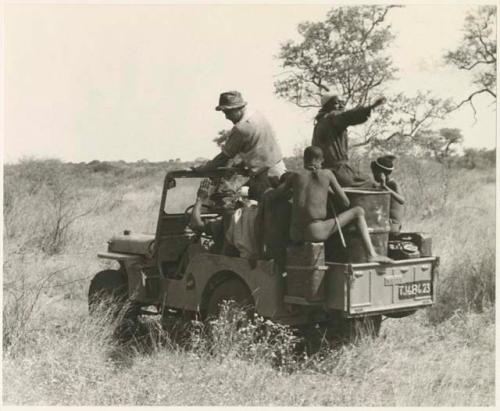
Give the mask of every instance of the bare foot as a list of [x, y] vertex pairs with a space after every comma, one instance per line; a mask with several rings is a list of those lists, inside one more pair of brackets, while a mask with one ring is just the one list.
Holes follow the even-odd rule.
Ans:
[[376, 254], [368, 257], [368, 262], [391, 263], [395, 262], [390, 258], [385, 256], [384, 256]]

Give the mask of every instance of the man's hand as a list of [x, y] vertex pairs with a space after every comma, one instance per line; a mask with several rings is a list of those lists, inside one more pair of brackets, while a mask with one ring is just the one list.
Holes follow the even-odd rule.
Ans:
[[387, 180], [386, 175], [382, 173], [380, 176], [380, 181], [382, 189], [383, 188], [387, 188], [386, 181], [387, 183]]
[[385, 103], [386, 102], [386, 98], [385, 97], [381, 97], [376, 100], [375, 101], [372, 105], [372, 108], [375, 108]]
[[197, 198], [202, 201], [206, 201], [209, 198], [210, 180], [207, 178], [201, 181], [199, 188], [197, 192]]

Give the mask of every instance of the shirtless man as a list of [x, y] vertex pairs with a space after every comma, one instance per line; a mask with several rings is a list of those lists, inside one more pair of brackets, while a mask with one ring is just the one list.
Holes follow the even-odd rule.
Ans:
[[304, 170], [292, 174], [277, 190], [284, 196], [291, 189], [293, 196], [292, 217], [290, 231], [290, 236], [293, 242], [321, 242], [325, 241], [338, 230], [338, 226], [343, 227], [351, 222], [355, 223], [359, 231], [370, 262], [393, 262], [389, 258], [377, 254], [371, 242], [368, 231], [363, 208], [356, 206], [340, 214], [335, 218], [327, 218], [327, 211], [328, 193], [331, 191], [340, 198], [342, 204], [347, 208], [350, 204], [348, 199], [333, 173], [327, 169], [322, 169], [323, 157], [322, 149], [311, 145], [304, 150]]

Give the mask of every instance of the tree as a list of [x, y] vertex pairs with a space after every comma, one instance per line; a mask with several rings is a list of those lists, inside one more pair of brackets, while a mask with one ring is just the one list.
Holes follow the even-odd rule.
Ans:
[[385, 21], [388, 12], [393, 6], [345, 6], [332, 9], [324, 22], [303, 22], [298, 27], [298, 32], [303, 38], [301, 42], [288, 41], [281, 46], [279, 57], [282, 61], [282, 66], [286, 70], [275, 83], [275, 91], [277, 95], [288, 100], [300, 107], [308, 108], [320, 106], [320, 96], [329, 90], [343, 96], [347, 104], [354, 105], [365, 104], [371, 95], [387, 81], [393, 79], [396, 70], [391, 59], [386, 53], [386, 49], [394, 37], [389, 26]]
[[428, 141], [428, 137], [431, 131], [431, 127], [435, 121], [444, 119], [451, 109], [452, 105], [451, 100], [437, 98], [429, 91], [418, 91], [415, 96], [407, 96], [402, 93], [398, 94], [391, 98], [386, 103], [378, 109], [376, 114], [377, 118], [372, 121], [365, 123], [364, 127], [353, 131], [358, 134], [358, 142], [353, 144], [352, 147], [359, 147], [369, 144], [373, 148], [385, 151], [404, 153], [409, 153], [413, 151], [420, 151]]
[[218, 133], [217, 137], [213, 138], [213, 140], [212, 141], [216, 143], [216, 144], [219, 148], [223, 148], [224, 145], [228, 137], [228, 130], [219, 130]]
[[454, 153], [454, 146], [461, 143], [463, 140], [463, 136], [460, 129], [452, 128], [442, 128], [437, 132], [433, 130], [427, 131], [420, 136], [419, 143], [423, 149], [441, 163], [445, 163]]
[[496, 6], [490, 5], [485, 5], [478, 8], [468, 14], [465, 21], [464, 28], [464, 35], [460, 45], [457, 49], [447, 52], [444, 57], [446, 62], [458, 68], [458, 69], [472, 72], [472, 83], [475, 89], [471, 94], [457, 105], [455, 109], [459, 108], [464, 104], [469, 103], [474, 112], [474, 116], [476, 116], [476, 110], [473, 103], [473, 98], [480, 94], [485, 94], [489, 95], [496, 100]]
[[[304, 22], [298, 26], [298, 31], [302, 38], [300, 42], [288, 41], [282, 45], [279, 56], [285, 71], [275, 83], [275, 93], [302, 108], [320, 107], [321, 95], [329, 91], [339, 94], [345, 99], [348, 106], [365, 105], [370, 98], [381, 92], [386, 84], [395, 77], [397, 70], [387, 52], [394, 35], [385, 19], [393, 6], [345, 6], [332, 9], [323, 22]], [[434, 97], [428, 92], [418, 91], [415, 96], [407, 96], [401, 93], [387, 98], [387, 103], [376, 109], [371, 120], [351, 130], [351, 147], [408, 152], [412, 150], [417, 140], [432, 124], [435, 120], [442, 119], [452, 108], [450, 101]]]

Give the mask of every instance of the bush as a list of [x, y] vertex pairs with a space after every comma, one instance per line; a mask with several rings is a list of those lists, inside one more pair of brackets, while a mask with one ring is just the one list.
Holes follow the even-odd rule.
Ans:
[[68, 173], [68, 168], [56, 160], [23, 160], [18, 167], [6, 173], [4, 184], [4, 189], [7, 194], [4, 206], [4, 213], [5, 231], [8, 238], [21, 237], [25, 246], [38, 249], [49, 255], [61, 252], [69, 240], [71, 226], [78, 219], [92, 212], [94, 207], [82, 208], [79, 181]]
[[197, 355], [209, 355], [213, 358], [224, 359], [239, 359], [254, 363], [265, 363], [270, 364], [281, 370], [290, 370], [298, 366], [296, 348], [300, 339], [294, 335], [293, 331], [290, 327], [273, 322], [255, 314], [253, 318], [249, 318], [245, 311], [235, 306], [232, 301], [223, 303], [219, 317], [208, 323], [194, 322], [188, 345]]

